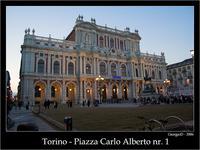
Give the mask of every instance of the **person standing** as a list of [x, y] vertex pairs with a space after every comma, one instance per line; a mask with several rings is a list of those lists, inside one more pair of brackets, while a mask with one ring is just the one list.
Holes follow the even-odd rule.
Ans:
[[54, 109], [57, 109], [58, 104], [56, 100], [54, 103]]
[[90, 107], [90, 100], [88, 100], [87, 103], [88, 107]]
[[48, 98], [47, 103], [47, 107], [49, 110], [50, 104], [50, 100]]

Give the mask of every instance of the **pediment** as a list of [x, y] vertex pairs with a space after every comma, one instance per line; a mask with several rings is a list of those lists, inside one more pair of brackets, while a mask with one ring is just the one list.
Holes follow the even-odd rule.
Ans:
[[96, 25], [92, 23], [88, 22], [81, 22], [79, 23], [75, 26], [89, 29], [96, 29]]

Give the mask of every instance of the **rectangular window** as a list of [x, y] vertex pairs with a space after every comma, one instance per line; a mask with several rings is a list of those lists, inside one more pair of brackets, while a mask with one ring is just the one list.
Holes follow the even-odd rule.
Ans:
[[115, 40], [115, 48], [117, 48], [116, 43], [116, 37]]
[[106, 43], [106, 36], [104, 36], [105, 44], [105, 48], [107, 44]]
[[84, 81], [82, 81], [82, 87], [83, 99], [85, 97], [84, 94]]
[[97, 35], [97, 47], [98, 45], [98, 33]]
[[119, 39], [117, 39], [118, 48], [119, 50]]
[[109, 37], [107, 35], [108, 46], [109, 48]]

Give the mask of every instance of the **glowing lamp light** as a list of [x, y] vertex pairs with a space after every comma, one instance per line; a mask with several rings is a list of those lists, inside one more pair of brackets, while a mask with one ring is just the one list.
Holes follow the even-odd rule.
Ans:
[[186, 83], [189, 84], [190, 80], [189, 78], [188, 80], [187, 78]]
[[40, 88], [37, 90], [41, 91], [43, 89]]
[[57, 88], [55, 88], [55, 91], [57, 91]]
[[72, 90], [70, 87], [69, 91], [71, 92]]

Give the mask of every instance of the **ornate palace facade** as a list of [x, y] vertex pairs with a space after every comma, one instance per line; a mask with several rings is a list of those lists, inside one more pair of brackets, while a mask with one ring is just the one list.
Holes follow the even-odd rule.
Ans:
[[[163, 82], [166, 78], [166, 65], [164, 53], [159, 56], [154, 54], [142, 53], [140, 50], [140, 42], [141, 38], [137, 30], [131, 33], [129, 28], [127, 28], [123, 31], [117, 29], [113, 29], [106, 26], [97, 25], [95, 19], [91, 19], [91, 22], [84, 21], [82, 16], [79, 16], [73, 29], [66, 39], [61, 40], [50, 37], [44, 37], [36, 36], [34, 29], [30, 34], [30, 29], [25, 30], [24, 43], [23, 42], [21, 53], [22, 53], [20, 75], [20, 87], [21, 99], [25, 101], [43, 101], [47, 99], [64, 103], [68, 100], [78, 103], [88, 99], [92, 101], [96, 99], [100, 99], [103, 101], [110, 99], [120, 99], [124, 100], [133, 98], [140, 95], [144, 87], [144, 77], [151, 77], [153, 85], [157, 92], [163, 92]], [[102, 80], [98, 77], [101, 75]]]

